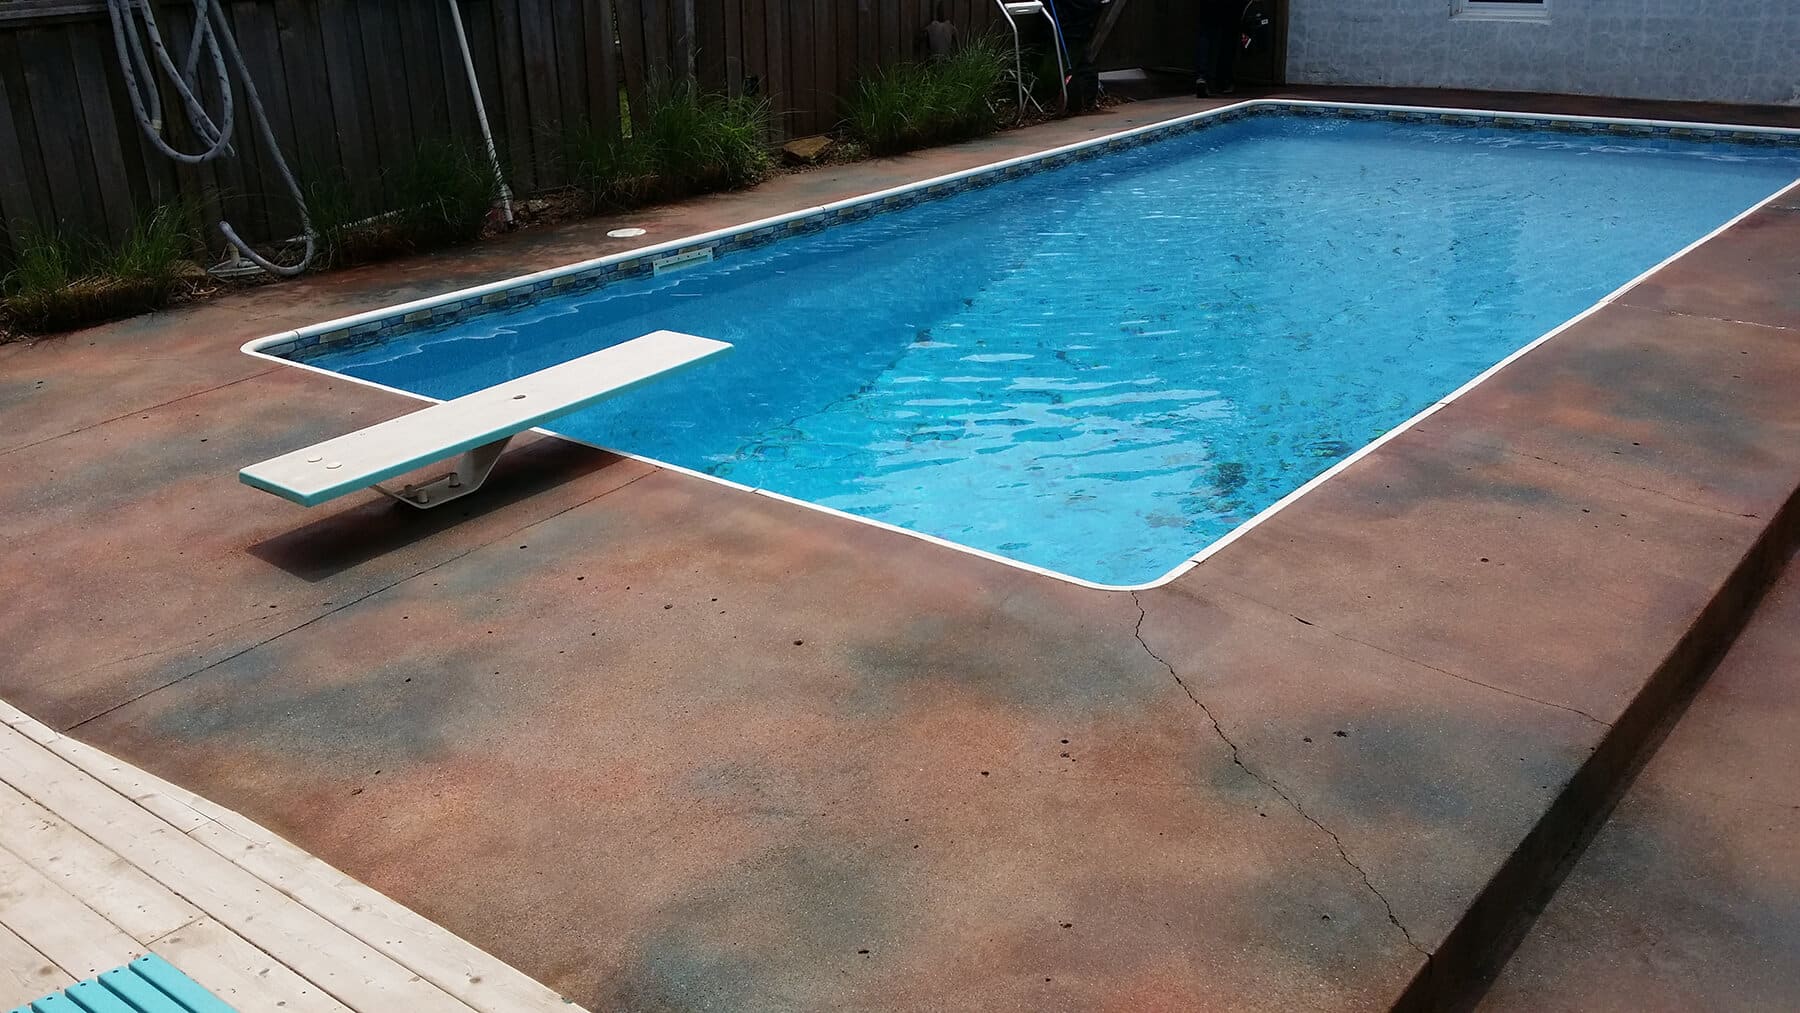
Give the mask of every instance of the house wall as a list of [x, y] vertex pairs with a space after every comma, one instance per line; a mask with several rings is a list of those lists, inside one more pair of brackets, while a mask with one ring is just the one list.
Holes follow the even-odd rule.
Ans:
[[1800, 0], [1552, 0], [1546, 21], [1480, 20], [1451, 16], [1453, 0], [1290, 0], [1287, 74], [1292, 83], [1444, 87], [1765, 104], [1800, 104]]

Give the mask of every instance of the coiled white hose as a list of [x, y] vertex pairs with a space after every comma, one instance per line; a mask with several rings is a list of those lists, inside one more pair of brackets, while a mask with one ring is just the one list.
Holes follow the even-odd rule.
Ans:
[[[219, 220], [218, 227], [225, 240], [245, 258], [271, 274], [289, 278], [305, 271], [315, 255], [315, 235], [301, 188], [285, 160], [224, 13], [215, 0], [194, 0], [194, 27], [184, 65], [178, 68], [170, 55], [158, 27], [151, 0], [108, 0], [108, 8], [125, 85], [137, 120], [149, 140], [164, 156], [191, 166], [205, 163], [228, 153], [234, 124], [234, 92], [231, 70], [241, 81], [251, 116], [279, 174], [299, 209], [305, 248], [298, 264], [280, 265], [267, 260], [242, 240], [228, 221]], [[162, 135], [164, 125], [161, 98], [146, 46], [179, 98], [196, 135], [205, 148], [198, 152], [183, 152], [171, 146]], [[199, 63], [203, 51], [209, 56], [220, 96], [220, 109], [216, 117], [208, 113], [197, 94]]]

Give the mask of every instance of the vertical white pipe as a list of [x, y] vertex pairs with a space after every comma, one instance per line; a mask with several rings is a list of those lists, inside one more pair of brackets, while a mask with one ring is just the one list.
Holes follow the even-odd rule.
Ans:
[[465, 31], [459, 0], [447, 0], [458, 43], [472, 95], [476, 113], [491, 165], [499, 184], [505, 221], [510, 224], [514, 221], [513, 196], [500, 165], [486, 112], [482, 94]]

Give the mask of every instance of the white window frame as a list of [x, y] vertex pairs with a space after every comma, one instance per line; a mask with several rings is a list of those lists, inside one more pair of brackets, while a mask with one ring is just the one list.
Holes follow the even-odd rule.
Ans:
[[1540, 0], [1534, 2], [1499, 2], [1495, 0], [1451, 0], [1451, 20], [1509, 21], [1514, 22], [1544, 22], [1549, 20], [1551, 0]]

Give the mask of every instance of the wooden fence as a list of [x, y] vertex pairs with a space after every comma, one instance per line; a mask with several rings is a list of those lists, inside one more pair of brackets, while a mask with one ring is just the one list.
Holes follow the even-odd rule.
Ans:
[[[617, 130], [622, 106], [637, 104], [657, 75], [694, 75], [707, 88], [738, 94], [750, 88], [771, 100], [778, 139], [830, 130], [855, 79], [877, 67], [918, 57], [934, 0], [462, 0], [462, 15], [495, 140], [515, 190], [526, 193], [561, 183], [563, 138], [570, 125], [586, 122]], [[182, 195], [233, 221], [247, 237], [260, 240], [294, 234], [299, 221], [255, 136], [240, 89], [234, 155], [199, 167], [179, 167], [150, 147], [131, 112], [104, 3], [78, 0], [0, 0], [0, 248], [19, 227], [56, 228], [75, 234], [120, 235], [147, 209]], [[479, 129], [448, 6], [443, 0], [226, 0], [227, 15], [283, 150], [297, 171], [340, 165], [354, 180], [371, 178], [430, 138], [477, 142]], [[1161, 44], [1153, 20], [1193, 0], [1136, 0], [1144, 8], [1119, 28], [1132, 49]], [[966, 36], [990, 30], [1001, 20], [993, 0], [944, 0], [950, 17]], [[190, 0], [154, 0], [166, 35], [182, 50], [192, 26]], [[1105, 66], [1149, 63], [1121, 46], [1110, 46]], [[179, 125], [171, 128], [173, 143], [192, 150], [196, 141]], [[171, 121], [185, 120], [170, 94], [164, 94]]]

